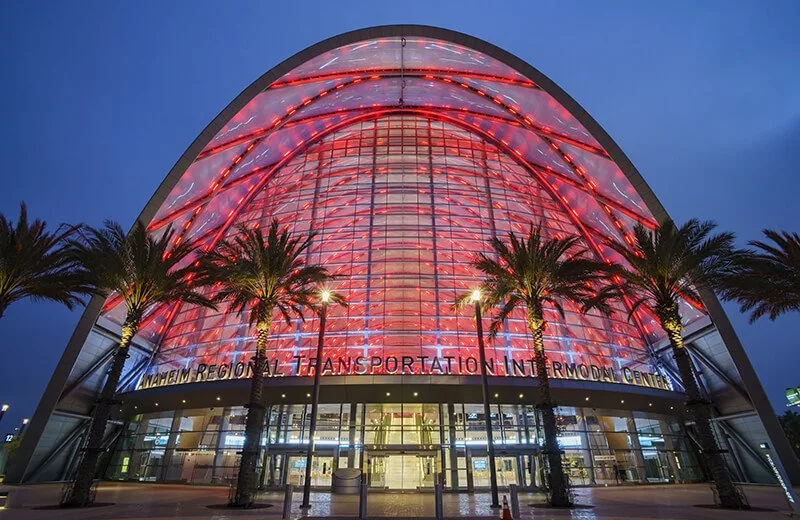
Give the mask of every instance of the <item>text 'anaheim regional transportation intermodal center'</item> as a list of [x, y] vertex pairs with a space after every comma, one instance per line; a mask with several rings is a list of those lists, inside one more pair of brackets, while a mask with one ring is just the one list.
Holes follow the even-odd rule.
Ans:
[[[441, 472], [447, 490], [485, 489], [490, 482], [474, 315], [452, 310], [457, 296], [479, 285], [480, 277], [470, 263], [494, 236], [527, 232], [531, 223], [541, 223], [547, 235], [575, 234], [597, 259], [620, 261], [603, 243], [608, 238], [623, 240], [637, 221], [651, 227], [668, 215], [620, 148], [576, 102], [535, 68], [495, 46], [463, 34], [424, 26], [385, 26], [351, 32], [318, 43], [275, 67], [247, 88], [198, 137], [167, 176], [139, 217], [154, 234], [172, 227], [199, 252], [239, 232], [239, 225], [267, 227], [274, 218], [297, 234], [317, 233], [306, 258], [338, 275], [335, 289], [346, 296], [350, 306], [328, 309], [320, 408], [311, 481], [318, 490], [330, 489], [333, 471], [347, 466], [366, 469], [374, 490], [412, 490], [433, 487], [434, 475]], [[566, 318], [548, 310], [545, 340], [566, 465], [573, 485], [688, 482], [705, 479], [677, 372], [664, 335], [651, 314], [640, 310], [630, 322], [623, 308], [610, 318], [566, 306]], [[167, 305], [151, 311], [133, 345], [120, 388], [122, 402], [108, 431], [103, 476], [110, 479], [228, 485], [238, 468], [255, 336], [246, 319], [222, 306], [216, 311], [189, 305]], [[687, 342], [704, 391], [714, 405], [716, 433], [735, 478], [743, 482], [772, 482], [769, 467], [757, 446], [770, 442], [795, 480], [800, 478], [796, 463], [749, 361], [716, 299], [708, 294], [701, 305], [682, 305]], [[125, 305], [116, 297], [92, 300], [57, 368], [9, 472], [9, 482], [53, 481], [67, 477], [80, 453], [92, 409], [120, 331]], [[268, 347], [267, 422], [260, 466], [260, 482], [267, 487], [302, 483], [307, 442], [318, 319], [274, 320]], [[542, 484], [541, 433], [533, 406], [537, 394], [532, 345], [522, 309], [486, 347], [498, 482], [532, 489]]]

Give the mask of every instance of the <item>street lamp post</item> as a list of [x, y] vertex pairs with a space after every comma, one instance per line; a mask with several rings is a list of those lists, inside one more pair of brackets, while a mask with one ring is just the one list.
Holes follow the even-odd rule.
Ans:
[[314, 439], [315, 435], [318, 404], [319, 400], [321, 376], [323, 347], [327, 308], [331, 295], [329, 291], [323, 290], [320, 295], [320, 299], [322, 303], [320, 311], [319, 331], [312, 396], [312, 403], [309, 434], [309, 439], [306, 456], [305, 477], [303, 492], [303, 499], [300, 508], [310, 508], [310, 493], [312, 460], [315, 443]]
[[9, 405], [7, 404], [2, 404], [2, 406], [0, 408], [0, 422], [8, 409], [9, 409]]
[[486, 367], [486, 360], [482, 322], [482, 316], [480, 302], [482, 296], [480, 290], [474, 290], [470, 298], [474, 302], [477, 328], [483, 401], [489, 460], [492, 508], [500, 508], [498, 492], [494, 446], [490, 409], [490, 401], [488, 383], [488, 377]]

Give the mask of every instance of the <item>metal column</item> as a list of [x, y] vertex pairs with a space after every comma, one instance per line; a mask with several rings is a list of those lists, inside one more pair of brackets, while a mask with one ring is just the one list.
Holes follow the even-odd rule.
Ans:
[[180, 423], [182, 416], [182, 410], [176, 410], [173, 417], [172, 423], [167, 445], [165, 448], [164, 456], [160, 473], [159, 481], [163, 482], [167, 482], [168, 471], [171, 461], [180, 427]]
[[449, 449], [448, 447], [451, 475], [451, 486], [453, 490], [459, 488], [458, 463], [458, 455], [456, 445], [456, 438], [457, 438], [454, 418], [456, 417], [454, 403], [448, 403], [447, 406], [448, 427], [449, 433]]
[[578, 409], [576, 410], [580, 417], [579, 425], [581, 428], [581, 432], [582, 442], [585, 446], [584, 457], [584, 463], [589, 473], [590, 482], [592, 485], [596, 485], [596, 479], [593, 462], [593, 455], [588, 433], [588, 428], [585, 417], [585, 409]]
[[216, 484], [218, 467], [222, 465], [224, 458], [225, 441], [226, 433], [230, 426], [230, 421], [229, 417], [231, 411], [229, 407], [225, 407], [222, 411], [222, 415], [216, 444], [216, 448], [212, 470], [211, 482]]
[[631, 440], [634, 457], [636, 461], [638, 472], [642, 472], [638, 479], [641, 482], [646, 482], [645, 465], [637, 430], [636, 431], [635, 421], [632, 412], [628, 412], [626, 419], [628, 432]]
[[347, 459], [348, 467], [352, 468], [356, 467], [356, 425], [357, 403], [351, 403], [350, 405], [348, 427], [348, 438]]

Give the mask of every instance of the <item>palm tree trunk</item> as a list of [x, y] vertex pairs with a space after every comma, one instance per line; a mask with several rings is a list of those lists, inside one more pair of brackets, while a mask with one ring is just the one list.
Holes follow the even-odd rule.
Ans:
[[240, 507], [248, 507], [252, 504], [256, 481], [256, 468], [260, 450], [260, 443], [264, 427], [265, 409], [263, 401], [263, 393], [264, 371], [266, 367], [266, 346], [269, 334], [270, 323], [260, 322], [257, 326], [258, 333], [254, 366], [254, 370], [251, 383], [250, 395], [246, 420], [245, 436], [237, 482], [236, 493], [232, 505]]
[[682, 335], [682, 326], [680, 316], [672, 316], [660, 317], [661, 325], [667, 333], [687, 397], [687, 408], [695, 423], [698, 433], [704, 457], [710, 470], [722, 507], [739, 509], [747, 507], [733, 483], [730, 473], [714, 436], [711, 424], [711, 415], [710, 404], [701, 395], [693, 371], [690, 357], [684, 345]]
[[92, 415], [92, 421], [87, 444], [77, 470], [70, 492], [62, 502], [62, 506], [81, 507], [89, 505], [92, 501], [91, 488], [97, 469], [97, 462], [102, 449], [102, 444], [112, 405], [116, 403], [115, 396], [128, 353], [130, 344], [138, 329], [138, 320], [126, 320], [121, 332], [120, 343], [114, 355], [111, 367]]
[[564, 472], [560, 448], [558, 442], [558, 432], [553, 402], [549, 384], [543, 338], [543, 333], [545, 322], [541, 316], [535, 316], [530, 313], [528, 322], [533, 338], [535, 361], [539, 386], [539, 400], [537, 407], [541, 413], [544, 430], [544, 445], [549, 467], [549, 485], [551, 493], [550, 501], [551, 505], [559, 507], [567, 507], [571, 506], [567, 483]]

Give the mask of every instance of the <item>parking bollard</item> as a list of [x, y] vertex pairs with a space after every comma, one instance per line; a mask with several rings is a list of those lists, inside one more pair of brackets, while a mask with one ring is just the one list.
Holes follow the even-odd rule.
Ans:
[[443, 520], [443, 488], [442, 483], [438, 482], [434, 484], [435, 500], [435, 516], [437, 520]]
[[359, 506], [359, 514], [358, 516], [359, 520], [367, 520], [367, 507], [368, 487], [368, 483], [364, 480], [362, 480], [361, 484]]
[[285, 488], [285, 492], [283, 505], [282, 518], [284, 520], [289, 520], [291, 513], [292, 500], [293, 492], [293, 487], [291, 484], [287, 484]]
[[520, 508], [518, 492], [518, 484], [510, 484], [511, 509], [513, 518], [518, 519], [520, 518]]

